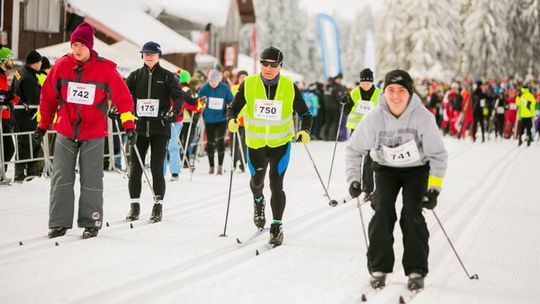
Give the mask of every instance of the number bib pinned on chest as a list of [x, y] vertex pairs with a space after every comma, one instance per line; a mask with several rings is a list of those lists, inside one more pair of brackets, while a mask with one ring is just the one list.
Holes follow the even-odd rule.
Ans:
[[222, 98], [213, 97], [209, 97], [208, 104], [208, 108], [214, 110], [221, 110], [223, 109], [224, 99]]
[[366, 114], [374, 108], [374, 104], [372, 102], [363, 100], [358, 100], [356, 108], [356, 113], [364, 115], [365, 114]]
[[158, 117], [159, 109], [159, 100], [157, 99], [137, 99], [137, 116], [140, 117]]
[[88, 105], [92, 105], [94, 102], [96, 87], [94, 84], [88, 84], [73, 82], [68, 82], [68, 91], [67, 102], [77, 104]]
[[255, 101], [254, 116], [259, 119], [270, 120], [281, 120], [282, 112], [282, 102], [278, 100], [270, 100], [256, 99]]
[[383, 149], [384, 157], [386, 162], [393, 165], [405, 165], [413, 163], [420, 160], [420, 156], [415, 140], [413, 139], [397, 147], [391, 148], [382, 145]]

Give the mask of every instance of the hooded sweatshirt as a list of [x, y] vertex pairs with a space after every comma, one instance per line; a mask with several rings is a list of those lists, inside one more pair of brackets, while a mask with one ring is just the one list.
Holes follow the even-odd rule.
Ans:
[[410, 167], [421, 166], [429, 162], [430, 174], [440, 178], [444, 177], [447, 166], [448, 155], [434, 117], [421, 103], [419, 97], [414, 93], [404, 112], [397, 118], [391, 114], [387, 103], [384, 94], [380, 95], [378, 106], [366, 115], [360, 123], [350, 139], [346, 151], [346, 175], [348, 183], [361, 180], [361, 166], [363, 162], [363, 157], [369, 153], [374, 162], [384, 166], [393, 167]]

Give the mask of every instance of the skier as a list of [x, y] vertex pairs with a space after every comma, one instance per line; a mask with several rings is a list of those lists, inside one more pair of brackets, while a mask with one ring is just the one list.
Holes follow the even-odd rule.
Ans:
[[516, 98], [516, 103], [518, 107], [517, 116], [518, 114], [518, 146], [522, 145], [522, 136], [525, 131], [527, 132], [527, 146], [530, 146], [532, 139], [532, 120], [535, 114], [536, 101], [534, 97], [527, 86], [522, 86]]
[[[14, 109], [13, 105], [18, 103], [18, 97], [9, 91], [8, 78], [7, 71], [13, 68], [14, 64], [13, 62], [14, 58], [12, 51], [8, 48], [0, 45], [0, 106], [6, 106], [4, 107], [0, 107], [2, 133], [11, 133], [13, 125], [13, 121], [12, 117]], [[3, 145], [1, 148], [3, 151], [4, 162], [10, 161], [15, 152], [13, 140], [11, 135], [4, 135], [2, 139]], [[7, 164], [3, 168], [4, 172], [7, 171]]]
[[165, 194], [164, 161], [167, 150], [167, 146], [171, 131], [170, 123], [175, 123], [182, 107], [183, 99], [183, 93], [180, 88], [177, 76], [159, 65], [159, 61], [162, 56], [161, 46], [157, 43], [151, 41], [144, 44], [140, 52], [144, 65], [130, 74], [125, 81], [132, 95], [136, 108], [138, 139], [136, 145], [132, 147], [130, 153], [132, 157], [129, 180], [129, 193], [131, 201], [131, 208], [125, 219], [129, 221], [139, 220], [140, 210], [141, 179], [144, 164], [138, 161], [137, 150], [143, 163], [148, 150], [151, 147], [151, 157], [150, 164], [153, 181], [154, 203], [150, 219], [153, 222], [160, 222], [162, 218], [162, 203]]
[[234, 98], [230, 89], [226, 84], [222, 82], [222, 76], [219, 70], [213, 69], [209, 71], [208, 83], [202, 86], [199, 91], [199, 97], [206, 97], [208, 101], [206, 107], [203, 111], [203, 116], [207, 138], [206, 148], [210, 167], [209, 174], [214, 174], [215, 169], [214, 162], [214, 156], [215, 148], [217, 145], [218, 159], [218, 165], [216, 175], [222, 175], [222, 168], [225, 150], [224, 141], [227, 125], [226, 110], [228, 106]]
[[240, 86], [228, 113], [228, 128], [231, 133], [237, 132], [239, 127], [237, 117], [244, 106], [247, 107], [243, 113], [246, 136], [248, 166], [251, 174], [250, 186], [254, 199], [254, 222], [257, 227], [262, 229], [266, 222], [265, 213], [265, 199], [263, 193], [264, 181], [268, 165], [270, 165], [270, 171], [269, 175], [271, 194], [271, 203], [273, 218], [270, 229], [270, 236], [269, 243], [276, 247], [283, 243], [282, 220], [286, 202], [286, 198], [283, 188], [283, 181], [290, 157], [291, 141], [294, 137], [293, 110], [301, 117], [301, 130], [297, 134], [297, 140], [305, 144], [310, 142], [309, 132], [312, 121], [312, 117], [298, 88], [292, 80], [280, 74], [284, 58], [283, 52], [274, 47], [267, 47], [260, 55], [261, 72], [246, 78]]
[[[379, 97], [381, 90], [373, 85], [373, 73], [368, 67], [360, 72], [360, 85], [344, 96], [341, 102], [345, 104], [344, 110], [344, 114], [348, 116], [346, 127], [351, 130], [351, 134], [353, 133], [359, 123], [366, 114], [377, 106]], [[369, 154], [363, 159], [362, 180], [362, 188], [365, 193], [364, 200], [366, 202], [371, 201], [374, 188], [373, 173], [373, 161]]]
[[122, 78], [116, 70], [116, 64], [99, 56], [93, 49], [94, 41], [94, 29], [87, 23], [82, 23], [73, 32], [70, 38], [72, 52], [58, 59], [42, 86], [40, 106], [41, 119], [33, 136], [35, 143], [40, 144], [55, 115], [54, 127], [58, 134], [56, 138], [54, 150], [53, 175], [51, 181], [49, 219], [49, 239], [64, 235], [72, 227], [74, 208], [74, 192], [75, 172], [78, 156], [81, 188], [77, 226], [84, 227], [83, 238], [96, 237], [103, 223], [103, 172], [101, 164], [103, 159], [104, 143], [103, 138], [107, 136], [107, 119], [106, 112], [108, 100], [112, 101], [119, 111], [123, 126], [128, 135], [129, 142], [133, 143], [136, 139], [134, 120], [132, 112], [133, 104], [129, 91]]
[[358, 197], [362, 191], [360, 180], [360, 168], [364, 157], [369, 153], [374, 160], [375, 182], [377, 186], [372, 203], [375, 213], [369, 224], [368, 269], [372, 276], [370, 280], [371, 287], [378, 288], [385, 286], [386, 275], [393, 271], [394, 258], [393, 245], [393, 231], [396, 218], [395, 205], [398, 193], [402, 190], [403, 202], [400, 220], [404, 243], [403, 265], [405, 273], [409, 277], [408, 288], [414, 289], [423, 287], [423, 280], [428, 272], [428, 238], [429, 234], [422, 212], [422, 207], [432, 209], [436, 206], [447, 164], [447, 153], [433, 115], [422, 105], [418, 96], [413, 93], [413, 82], [409, 74], [402, 70], [394, 70], [386, 73], [383, 94], [379, 100], [379, 106], [365, 116], [352, 136], [346, 149], [346, 173], [349, 184], [349, 192], [352, 197]]

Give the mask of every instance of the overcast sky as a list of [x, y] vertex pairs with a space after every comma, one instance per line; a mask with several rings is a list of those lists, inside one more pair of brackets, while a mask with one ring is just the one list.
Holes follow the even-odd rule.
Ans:
[[351, 19], [355, 17], [357, 11], [362, 9], [367, 6], [371, 6], [374, 12], [380, 8], [382, 1], [366, 0], [300, 0], [301, 6], [306, 9], [311, 13], [326, 13], [334, 16], [339, 15]]

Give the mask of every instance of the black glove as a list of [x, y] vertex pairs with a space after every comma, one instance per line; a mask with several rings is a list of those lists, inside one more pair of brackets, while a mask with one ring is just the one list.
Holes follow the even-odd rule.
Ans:
[[107, 116], [114, 121], [120, 118], [120, 115], [116, 107], [112, 106], [113, 107], [110, 107], [108, 111]]
[[429, 189], [427, 192], [425, 197], [423, 201], [423, 207], [427, 209], [431, 210], [435, 208], [437, 204], [437, 198], [440, 192], [435, 189]]
[[46, 130], [38, 127], [34, 133], [32, 135], [32, 139], [35, 144], [39, 146], [42, 143], [44, 135], [46, 134]]
[[351, 101], [350, 96], [349, 94], [345, 94], [343, 97], [342, 99], [341, 97], [340, 104], [343, 106], [348, 105], [346, 104], [352, 103], [352, 99]]
[[0, 96], [3, 96], [5, 101], [9, 102], [10, 101], [12, 100], [14, 96], [11, 92], [3, 90], [0, 90]]
[[127, 131], [126, 129], [127, 140], [127, 144], [131, 146], [133, 146], [136, 144], [137, 140], [137, 133], [135, 129], [128, 129]]
[[352, 198], [357, 198], [362, 192], [361, 186], [360, 182], [356, 181], [353, 181], [350, 185], [349, 189], [349, 193]]
[[174, 109], [170, 109], [169, 111], [165, 113], [164, 118], [165, 121], [169, 123], [173, 123], [176, 122], [178, 114]]

